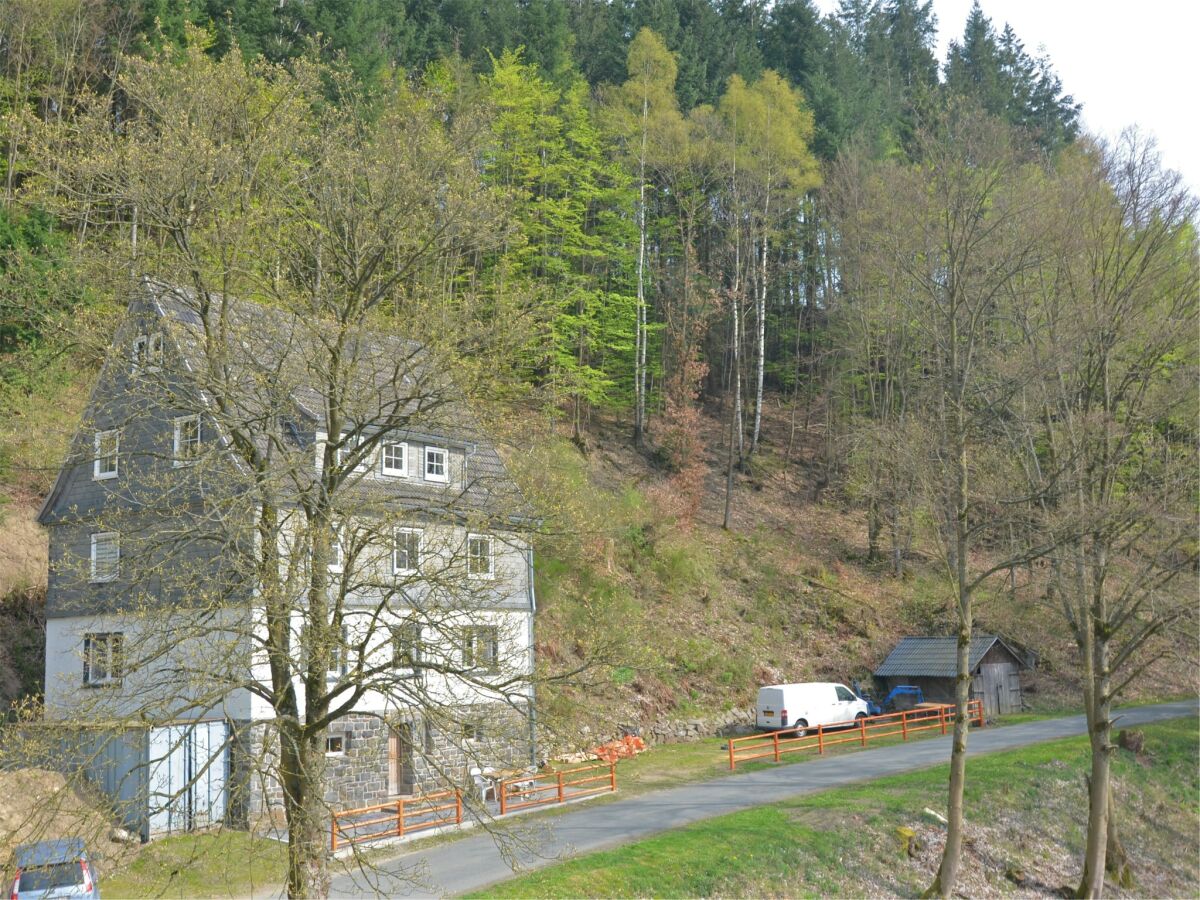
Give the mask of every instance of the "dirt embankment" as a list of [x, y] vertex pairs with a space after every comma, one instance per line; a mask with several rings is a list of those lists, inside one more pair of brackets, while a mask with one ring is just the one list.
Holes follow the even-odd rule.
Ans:
[[137, 841], [113, 841], [114, 823], [105, 806], [104, 799], [83, 787], [70, 784], [62, 774], [42, 769], [29, 768], [0, 772], [0, 869], [7, 875], [12, 863], [11, 853], [18, 845], [56, 838], [81, 837], [101, 872], [111, 871], [131, 861], [141, 847]]

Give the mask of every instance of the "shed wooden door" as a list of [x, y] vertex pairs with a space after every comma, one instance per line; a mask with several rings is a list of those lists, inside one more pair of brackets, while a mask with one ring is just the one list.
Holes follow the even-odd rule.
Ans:
[[414, 780], [413, 763], [412, 726], [406, 723], [390, 730], [388, 752], [388, 767], [389, 793], [393, 795], [412, 794]]
[[[986, 715], [993, 716], [1019, 711], [1020, 699], [1019, 678], [1012, 665], [1005, 663], [988, 663], [980, 666], [980, 687]], [[1017, 691], [1012, 690], [1015, 681]]]

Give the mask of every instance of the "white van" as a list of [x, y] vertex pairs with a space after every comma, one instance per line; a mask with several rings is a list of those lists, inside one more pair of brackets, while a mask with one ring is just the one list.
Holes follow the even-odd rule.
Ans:
[[868, 715], [868, 704], [847, 687], [837, 683], [796, 683], [765, 686], [759, 689], [756, 707], [756, 728], [763, 731], [794, 730], [799, 735], [818, 725], [851, 724], [857, 719]]

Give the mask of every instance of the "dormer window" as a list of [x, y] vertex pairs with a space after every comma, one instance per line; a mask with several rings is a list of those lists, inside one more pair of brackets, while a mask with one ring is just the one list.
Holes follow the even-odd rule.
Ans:
[[[352, 438], [350, 432], [343, 432], [340, 437], [340, 445], [337, 451], [337, 464], [344, 467], [352, 456], [357, 452], [366, 438], [361, 434], [356, 438]], [[370, 467], [370, 460], [371, 452], [366, 452], [354, 467], [354, 471], [364, 471]]]
[[385, 442], [382, 446], [381, 454], [382, 474], [395, 477], [408, 477], [408, 444], [401, 442]]
[[163, 354], [163, 336], [161, 331], [138, 335], [133, 341], [132, 350], [132, 374], [137, 375], [147, 372], [155, 372], [159, 370], [162, 364]]
[[424, 477], [426, 481], [448, 483], [448, 451], [444, 448], [426, 446], [424, 457]]
[[108, 430], [95, 433], [94, 444], [93, 479], [99, 481], [118, 477], [120, 430]]
[[193, 463], [199, 455], [201, 439], [201, 422], [199, 414], [175, 418], [174, 423], [173, 448], [173, 466], [180, 467]]

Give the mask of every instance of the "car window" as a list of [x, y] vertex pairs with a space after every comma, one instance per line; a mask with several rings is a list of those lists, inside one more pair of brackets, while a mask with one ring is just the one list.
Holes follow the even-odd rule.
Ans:
[[26, 869], [21, 872], [18, 893], [29, 891], [43, 891], [80, 884], [83, 880], [81, 865], [77, 862], [66, 862]]
[[841, 701], [852, 701], [857, 699], [853, 693], [844, 686], [838, 685], [836, 688], [837, 698]]

